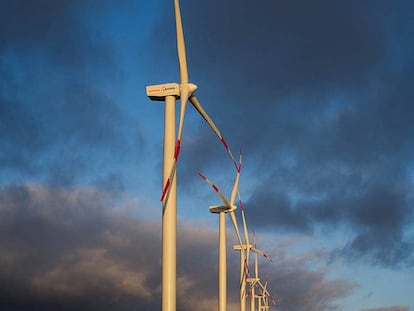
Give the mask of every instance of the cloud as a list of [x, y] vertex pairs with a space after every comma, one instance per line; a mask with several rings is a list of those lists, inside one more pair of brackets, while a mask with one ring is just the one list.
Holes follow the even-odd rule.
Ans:
[[[267, 264], [260, 268], [262, 275], [268, 275], [271, 280], [269, 287], [270, 292], [280, 301], [280, 308], [288, 310], [340, 310], [341, 308], [337, 301], [353, 292], [358, 285], [346, 279], [329, 279], [325, 277], [329, 270], [328, 266], [319, 266], [320, 263], [326, 261], [328, 254], [325, 250], [319, 249], [313, 249], [295, 254], [290, 247], [299, 242], [293, 241], [289, 243], [282, 241], [275, 246], [277, 250], [273, 257], [273, 262], [278, 265]], [[317, 261], [318, 267], [309, 268]]]
[[[342, 176], [336, 169], [331, 172], [327, 171], [321, 173], [317, 171], [309, 180], [309, 185], [293, 176], [281, 177], [272, 176], [268, 181], [260, 184], [245, 204], [250, 221], [252, 225], [263, 230], [267, 229], [276, 232], [300, 232], [316, 235], [318, 229], [331, 230], [335, 228], [348, 228], [354, 233], [346, 238], [350, 242], [337, 255], [341, 254], [354, 260], [366, 260], [370, 263], [387, 267], [411, 267], [414, 263], [412, 255], [413, 246], [412, 237], [408, 234], [414, 214], [409, 193], [406, 193], [406, 184], [399, 185], [397, 180], [393, 182], [391, 175], [389, 180], [376, 182], [374, 178], [368, 176], [368, 182], [354, 176]], [[355, 184], [347, 183], [351, 180], [357, 180]], [[320, 183], [321, 177], [327, 180]], [[304, 175], [299, 172], [298, 178]], [[327, 182], [332, 179], [332, 183]]]
[[[3, 247], [0, 253], [0, 284], [7, 285], [1, 295], [2, 304], [12, 310], [55, 309], [59, 306], [66, 310], [75, 308], [85, 310], [126, 310], [132, 306], [144, 310], [159, 307], [161, 284], [160, 272], [161, 230], [159, 221], [132, 217], [119, 204], [122, 196], [90, 187], [66, 189], [35, 185], [9, 185], [0, 189], [0, 241]], [[203, 225], [180, 220], [178, 233], [177, 306], [183, 310], [190, 310], [197, 305], [203, 310], [211, 310], [217, 304], [217, 232]], [[289, 306], [289, 310], [328, 310], [328, 306], [337, 298], [347, 296], [352, 286], [348, 280], [328, 280], [325, 270], [311, 271], [306, 266], [306, 260], [293, 260], [280, 251], [280, 261], [274, 266], [267, 265], [264, 271], [269, 274], [275, 297], [281, 297], [283, 306]], [[237, 311], [238, 291], [238, 258], [232, 251], [229, 255], [229, 308]], [[290, 282], [279, 282], [287, 276]], [[137, 205], [136, 209], [140, 210], [146, 207]], [[329, 290], [335, 284], [336, 291]]]
[[407, 311], [409, 310], [408, 307], [404, 306], [394, 306], [392, 307], [374, 308], [368, 309], [364, 309], [361, 311]]

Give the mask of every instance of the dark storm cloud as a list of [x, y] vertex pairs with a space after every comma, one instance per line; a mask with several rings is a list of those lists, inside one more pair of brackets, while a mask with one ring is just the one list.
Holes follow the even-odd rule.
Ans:
[[[354, 84], [364, 78], [367, 73], [384, 59], [385, 45], [381, 23], [386, 12], [383, 4], [374, 1], [361, 3], [357, 1], [335, 2], [321, 1], [309, 3], [305, 1], [262, 1], [253, 4], [245, 2], [241, 5], [236, 1], [228, 1], [221, 3], [216, 3], [207, 2], [195, 4], [183, 4], [184, 19], [189, 45], [189, 57], [196, 68], [200, 65], [208, 66], [208, 72], [210, 79], [214, 77], [214, 70], [224, 66], [220, 71], [225, 71], [224, 76], [215, 78], [221, 81], [226, 81], [228, 86], [236, 85], [243, 87], [237, 90], [253, 94], [255, 90], [262, 91], [267, 89], [267, 93], [278, 94], [307, 91], [311, 93], [310, 87], [321, 89], [339, 84]], [[194, 69], [194, 75], [199, 76], [206, 70], [199, 73]], [[327, 78], [331, 78], [331, 83], [327, 83]], [[206, 42], [206, 37], [211, 39]]]
[[[3, 286], [0, 296], [0, 307], [9, 310], [128, 310], [132, 309], [152, 310], [160, 307], [160, 270], [161, 234], [159, 222], [144, 220], [132, 217], [123, 211], [119, 201], [120, 197], [93, 188], [59, 189], [35, 185], [11, 185], [0, 188], [0, 263], [0, 282]], [[199, 225], [180, 221], [178, 236], [177, 297], [177, 308], [181, 310], [211, 310], [217, 304], [217, 232]], [[278, 265], [266, 266], [270, 281], [284, 279], [287, 270], [292, 287], [274, 287], [273, 296], [282, 298], [281, 306], [289, 306], [289, 310], [327, 310], [336, 298], [347, 296], [352, 286], [347, 280], [329, 280], [323, 271], [313, 272], [307, 269], [303, 260], [288, 258], [280, 248]], [[238, 272], [238, 257], [231, 253], [229, 257], [229, 310], [237, 310]], [[332, 291], [322, 290], [312, 302], [305, 299], [315, 288], [330, 288], [334, 283], [336, 289]], [[146, 207], [136, 206], [139, 211]], [[119, 208], [113, 208], [116, 201]]]
[[117, 217], [116, 210], [110, 210], [115, 198], [91, 188], [79, 189], [71, 191], [51, 189], [39, 186], [27, 186], [19, 185], [2, 188], [0, 196], [1, 230], [1, 264], [0, 276], [2, 284], [14, 285], [12, 292], [7, 290], [1, 292], [1, 305], [11, 310], [55, 309], [102, 310], [128, 309], [139, 306], [142, 310], [158, 307], [159, 293], [157, 289], [158, 283], [153, 284], [151, 280], [159, 278], [158, 261], [153, 259], [159, 257], [159, 239], [157, 226], [151, 223], [137, 222]]
[[[300, 188], [302, 182], [295, 180], [292, 184], [288, 177], [285, 185], [283, 177], [278, 181], [273, 177], [255, 191], [246, 204], [249, 218], [253, 226], [281, 232], [301, 232], [312, 233], [321, 226], [328, 230], [332, 230], [342, 225], [352, 228], [355, 236], [349, 238], [349, 243], [343, 250], [335, 252], [356, 260], [365, 259], [370, 263], [393, 267], [405, 267], [414, 265], [413, 250], [414, 244], [412, 238], [405, 233], [412, 224], [414, 215], [411, 196], [403, 186], [398, 184], [398, 180], [390, 179], [384, 183], [374, 180], [363, 180], [361, 175], [359, 179], [332, 172], [327, 177], [332, 183], [319, 183], [321, 177], [316, 173], [307, 181], [316, 183], [316, 189], [308, 186]], [[353, 179], [354, 185], [350, 183]]]

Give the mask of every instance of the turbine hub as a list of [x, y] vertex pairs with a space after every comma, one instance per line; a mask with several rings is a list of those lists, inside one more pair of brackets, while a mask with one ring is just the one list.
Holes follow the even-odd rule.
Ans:
[[192, 83], [182, 83], [184, 84], [180, 84], [180, 91], [183, 92], [181, 91], [185, 88], [188, 92], [189, 97], [196, 91], [197, 87], [198, 86]]

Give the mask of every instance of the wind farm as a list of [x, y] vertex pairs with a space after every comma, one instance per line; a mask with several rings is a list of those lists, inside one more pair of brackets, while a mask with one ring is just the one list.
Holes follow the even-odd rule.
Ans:
[[[189, 83], [184, 35], [179, 0], [174, 0], [175, 17], [177, 40], [177, 49], [180, 78], [180, 83], [170, 83], [146, 86], [146, 94], [151, 100], [160, 101], [165, 101], [163, 172], [163, 188], [161, 196], [161, 201], [163, 206], [162, 213], [162, 305], [162, 311], [176, 311], [176, 245], [177, 241], [176, 232], [177, 199], [176, 178], [177, 165], [183, 137], [184, 121], [187, 103], [189, 100], [215, 133], [222, 143], [236, 168], [237, 172], [230, 201], [223, 195], [213, 183], [200, 173], [200, 177], [212, 186], [224, 203], [224, 206], [213, 206], [209, 208], [210, 212], [219, 214], [219, 241], [218, 280], [218, 311], [227, 311], [227, 284], [226, 227], [225, 214], [229, 214], [239, 241], [241, 261], [240, 270], [240, 310], [245, 311], [245, 301], [246, 273], [245, 268], [248, 264], [248, 256], [244, 255], [251, 249], [247, 239], [243, 245], [234, 212], [236, 208], [234, 204], [238, 190], [241, 167], [241, 152], [239, 164], [236, 164], [233, 154], [221, 133], [193, 94], [197, 88], [196, 84]], [[175, 124], [175, 102], [178, 97], [181, 104], [177, 139], [174, 148]], [[252, 251], [257, 251], [254, 247]], [[243, 213], [244, 223], [245, 218]]]
[[[0, 310], [14, 311], [51, 310], [115, 311], [176, 309], [182, 311], [240, 310], [317, 311], [414, 311], [412, 291], [414, 207], [413, 89], [412, 15], [414, 4], [404, 1], [269, 1], [166, 1], [64, 0], [15, 1], [0, 1]], [[243, 148], [242, 162], [238, 149]]]

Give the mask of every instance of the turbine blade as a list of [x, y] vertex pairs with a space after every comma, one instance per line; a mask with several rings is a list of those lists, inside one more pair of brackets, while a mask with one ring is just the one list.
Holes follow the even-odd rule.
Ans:
[[268, 276], [266, 274], [266, 278], [264, 287], [267, 291], [268, 280]]
[[225, 196], [223, 194], [216, 185], [211, 182], [208, 178], [201, 173], [198, 173], [199, 176], [205, 181], [214, 189], [221, 199], [225, 205], [226, 206], [230, 209], [232, 208], [232, 206]]
[[248, 232], [247, 225], [244, 208], [243, 207], [242, 201], [239, 194], [239, 204], [242, 217], [243, 227], [244, 234], [245, 240], [247, 246], [246, 253], [247, 261], [249, 261], [250, 245], [249, 236]]
[[177, 139], [174, 156], [174, 162], [171, 168], [169, 176], [166, 182], [163, 187], [163, 190], [161, 196], [161, 200], [163, 203], [163, 209], [164, 209], [169, 196], [170, 190], [170, 186], [172, 182], [175, 177], [177, 162], [180, 150], [181, 145], [184, 121], [186, 107], [190, 93], [188, 83], [188, 73], [186, 56], [184, 36], [183, 32], [182, 21], [179, 3], [179, 0], [174, 0], [175, 16], [176, 25], [177, 47], [178, 57], [179, 61], [180, 81], [180, 91], [181, 105], [179, 127], [178, 137]]
[[[250, 277], [250, 273], [249, 268], [245, 257], [244, 262], [242, 269], [242, 277], [240, 286], [244, 285], [243, 284], [243, 283], [247, 284], [247, 281]], [[244, 279], [244, 283], [243, 281]]]
[[258, 267], [258, 256], [256, 252], [255, 255], [255, 277], [258, 278], [259, 278]]
[[241, 296], [244, 297], [246, 296], [246, 276], [244, 268], [242, 272], [242, 277], [240, 281], [239, 288], [241, 292]]
[[240, 172], [238, 171], [236, 176], [232, 191], [231, 196], [231, 201], [230, 199], [231, 204], [234, 204], [235, 198], [238, 190], [238, 186], [240, 177]]
[[273, 262], [273, 260], [266, 254], [260, 250], [255, 247], [252, 247], [251, 250], [257, 254], [267, 259], [268, 261]]
[[271, 296], [270, 295], [270, 294], [266, 287], [267, 287], [267, 281], [264, 286], [260, 280], [259, 279], [258, 283], [261, 289], [263, 295]]
[[180, 104], [181, 102], [180, 111], [179, 127], [178, 131], [178, 140], [181, 141], [183, 133], [183, 129], [184, 123], [185, 113], [188, 101], [189, 92], [188, 87], [183, 86], [183, 87], [179, 88], [181, 89], [180, 94]]
[[236, 232], [237, 238], [241, 247], [243, 245], [242, 242], [239, 229], [237, 223], [237, 221], [235, 215], [234, 210], [232, 210], [228, 213], [230, 217], [233, 224], [234, 228]]
[[250, 270], [249, 268], [247, 259], [245, 259], [244, 263], [244, 267], [246, 271], [246, 279], [250, 277]]
[[234, 204], [236, 196], [236, 195], [238, 192], [238, 186], [240, 177], [241, 167], [241, 153], [240, 151], [240, 156], [239, 165], [237, 167], [237, 173], [233, 187], [231, 195], [231, 201], [230, 199], [231, 204]]
[[163, 202], [163, 208], [164, 208], [168, 199], [170, 191], [170, 186], [175, 176], [179, 154], [180, 154], [184, 125], [185, 114], [188, 101], [189, 99], [193, 105], [207, 122], [219, 138], [225, 147], [227, 152], [231, 158], [238, 171], [240, 171], [241, 164], [237, 165], [234, 159], [234, 157], [228, 145], [214, 123], [204, 110], [199, 102], [195, 96], [189, 94], [194, 90], [190, 90], [190, 86], [187, 84], [180, 84], [180, 100], [181, 104], [180, 111], [180, 115], [178, 133], [174, 155], [174, 161], [171, 168], [169, 176], [163, 187], [163, 189], [160, 200]]
[[196, 97], [196, 96], [192, 95], [189, 99], [192, 104], [195, 108], [209, 125], [218, 137], [224, 146], [227, 152], [236, 168], [237, 169], [238, 169], [237, 164], [234, 157], [232, 152], [228, 145], [223, 136], [215, 124], [205, 111]]
[[185, 46], [183, 30], [182, 23], [180, 8], [178, 0], [174, 0], [175, 13], [176, 25], [177, 45], [177, 49], [179, 61], [180, 79], [181, 84], [189, 83], [188, 82], [188, 77], [187, 66]]
[[171, 168], [169, 176], [163, 188], [161, 199], [163, 203], [163, 208], [167, 201], [169, 194], [170, 190], [170, 186], [175, 176], [177, 165], [178, 159], [180, 152], [183, 133], [185, 114], [188, 101], [189, 93], [189, 89], [188, 85], [182, 85], [180, 88], [181, 93], [180, 100], [181, 103], [179, 124], [178, 135], [175, 148], [174, 157], [174, 161]]

